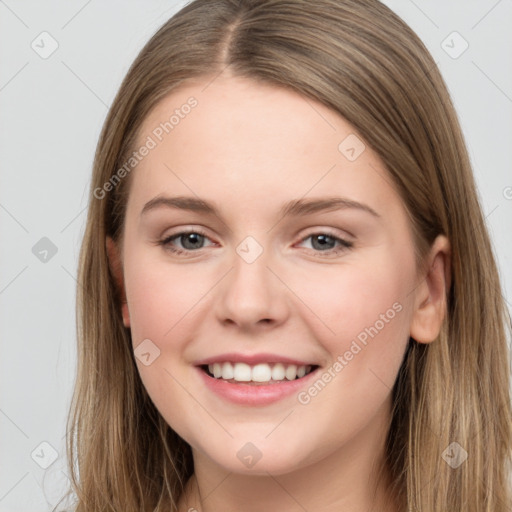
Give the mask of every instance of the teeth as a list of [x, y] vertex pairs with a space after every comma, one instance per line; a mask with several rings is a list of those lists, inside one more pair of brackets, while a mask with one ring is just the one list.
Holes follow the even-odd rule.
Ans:
[[226, 362], [222, 363], [214, 363], [208, 365], [208, 370], [216, 379], [221, 378], [227, 380], [233, 379], [239, 382], [267, 382], [271, 380], [275, 381], [292, 380], [303, 377], [311, 371], [311, 365], [307, 365], [298, 366], [293, 364], [287, 365], [280, 363], [270, 364], [262, 363], [251, 366], [245, 363], [237, 363]]
[[285, 373], [286, 377], [288, 380], [292, 380], [296, 378], [297, 374], [297, 366], [295, 365], [289, 365], [286, 369]]
[[234, 370], [233, 365], [229, 362], [227, 362], [222, 365], [221, 374], [222, 378], [226, 379], [230, 379], [234, 378]]
[[249, 365], [242, 363], [238, 363], [234, 365], [234, 374], [233, 378], [237, 381], [241, 381], [246, 382], [251, 381], [251, 368]]
[[218, 363], [214, 363], [213, 366], [213, 374], [215, 378], [217, 378], [221, 377], [222, 373], [222, 369], [220, 364]]
[[284, 380], [285, 376], [285, 368], [283, 364], [279, 363], [278, 363], [273, 366], [272, 371], [272, 379], [275, 380], [279, 381]]

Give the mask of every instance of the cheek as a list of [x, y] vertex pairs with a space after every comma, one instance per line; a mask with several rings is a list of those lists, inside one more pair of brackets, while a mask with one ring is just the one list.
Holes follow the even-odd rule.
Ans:
[[[177, 265], [168, 265], [147, 260], [142, 257], [133, 257], [131, 261], [127, 259], [125, 263], [126, 290], [129, 305], [132, 343], [141, 380], [153, 403], [170, 425], [181, 435], [186, 437], [191, 425], [196, 424], [201, 412], [186, 390], [192, 389], [186, 366], [183, 362], [183, 353], [189, 341], [194, 338], [195, 330], [200, 323], [201, 306], [210, 286], [204, 279], [196, 278], [191, 281], [190, 272], [185, 272]], [[150, 351], [150, 364], [142, 363], [143, 359], [136, 356]]]
[[[316, 278], [303, 281], [299, 292], [302, 297], [308, 297], [308, 306], [315, 314], [308, 323], [309, 328], [314, 326], [312, 336], [330, 356], [330, 361], [314, 381], [297, 396], [298, 406], [295, 427], [299, 432], [309, 428], [321, 442], [315, 453], [308, 456], [312, 460], [325, 455], [334, 447], [349, 443], [353, 436], [371, 423], [376, 416], [382, 412], [389, 397], [398, 373], [408, 341], [410, 313], [408, 301], [408, 272], [411, 267], [395, 265], [392, 257], [386, 258], [382, 254], [378, 263], [351, 265], [316, 274]], [[290, 443], [289, 439], [282, 437], [282, 443]], [[293, 426], [290, 422], [290, 432]]]
[[127, 260], [125, 270], [132, 336], [134, 345], [146, 338], [158, 340], [163, 343], [172, 338], [178, 340], [173, 334], [184, 320], [189, 321], [195, 314], [201, 300], [208, 292], [209, 287], [207, 281], [192, 277], [190, 271], [185, 271], [178, 265], [170, 265], [140, 259], [131, 265]]
[[337, 360], [344, 369], [334, 373], [344, 374], [343, 378], [337, 380], [357, 381], [367, 390], [380, 379], [387, 386], [392, 387], [402, 360], [409, 337], [412, 297], [411, 293], [414, 269], [413, 257], [408, 254], [397, 254], [397, 250], [380, 253], [365, 261], [361, 258], [351, 264], [336, 266], [328, 265], [312, 279], [311, 275], [295, 281], [295, 289], [314, 315], [308, 325], [314, 326], [314, 336], [331, 357], [331, 364]]

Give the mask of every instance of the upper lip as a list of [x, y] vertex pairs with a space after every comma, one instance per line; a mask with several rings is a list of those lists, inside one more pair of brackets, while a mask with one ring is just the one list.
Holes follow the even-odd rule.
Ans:
[[229, 362], [238, 363], [238, 362], [245, 363], [252, 366], [261, 363], [280, 363], [288, 365], [293, 364], [299, 366], [305, 366], [309, 365], [316, 366], [316, 363], [309, 361], [303, 361], [285, 356], [269, 353], [246, 354], [238, 353], [226, 353], [206, 358], [193, 363], [197, 366], [219, 363]]

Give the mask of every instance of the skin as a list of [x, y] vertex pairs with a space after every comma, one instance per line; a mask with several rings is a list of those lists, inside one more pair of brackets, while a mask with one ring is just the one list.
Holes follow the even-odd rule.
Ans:
[[[445, 294], [449, 284], [449, 241], [439, 235], [428, 254], [429, 272], [421, 275], [415, 265], [412, 233], [403, 203], [380, 159], [368, 146], [355, 161], [349, 161], [337, 147], [355, 129], [331, 109], [291, 91], [224, 74], [174, 90], [146, 117], [139, 135], [140, 143], [192, 95], [199, 103], [140, 163], [133, 172], [121, 245], [106, 240], [111, 267], [124, 298], [122, 309], [124, 325], [130, 327], [134, 349], [147, 338], [159, 348], [160, 354], [148, 367], [136, 359], [142, 382], [164, 419], [192, 446], [195, 472], [179, 502], [179, 510], [218, 511], [340, 511], [396, 510], [386, 473], [377, 481], [390, 419], [391, 393], [410, 335], [419, 343], [431, 343], [438, 335], [446, 309]], [[306, 405], [299, 403], [296, 394], [270, 405], [254, 407], [235, 405], [213, 394], [203, 383], [193, 365], [199, 359], [227, 352], [268, 352], [320, 363], [323, 372], [348, 350], [356, 336], [374, 323], [397, 302], [402, 308], [335, 377]], [[381, 217], [354, 208], [283, 218], [278, 211], [283, 204], [291, 199], [329, 197], [339, 195], [372, 207]], [[157, 195], [199, 197], [215, 203], [222, 217], [163, 207], [140, 217], [143, 206]], [[156, 242], [168, 236], [201, 227], [208, 236], [187, 246], [187, 237], [176, 238], [170, 245], [189, 252], [178, 256]], [[238, 255], [236, 247], [250, 234], [264, 251], [250, 264]], [[252, 442], [263, 456], [251, 469], [243, 465], [236, 454], [247, 442]], [[326, 234], [354, 242], [350, 249], [331, 241], [324, 250], [312, 235]], [[340, 253], [323, 256], [323, 251], [339, 249]]]

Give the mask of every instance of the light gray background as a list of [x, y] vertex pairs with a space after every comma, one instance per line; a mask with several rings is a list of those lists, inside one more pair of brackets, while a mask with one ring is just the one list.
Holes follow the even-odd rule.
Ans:
[[[50, 511], [67, 486], [64, 440], [65, 424], [75, 372], [75, 297], [77, 257], [85, 222], [87, 194], [94, 150], [107, 110], [132, 60], [155, 30], [185, 3], [171, 0], [114, 0], [30, 1], [0, 0], [0, 222], [1, 230], [0, 303], [1, 364], [0, 371], [0, 512]], [[386, 0], [386, 4], [396, 11], [421, 37], [434, 56], [449, 87], [464, 130], [484, 210], [498, 258], [509, 308], [512, 301], [512, 174], [511, 170], [512, 124], [512, 0], [423, 0]], [[32, 252], [33, 245], [46, 236], [57, 246], [57, 253], [44, 264]], [[45, 60], [31, 48], [32, 40], [48, 49], [50, 42], [41, 43], [39, 35], [46, 30], [58, 43], [58, 49]], [[451, 57], [462, 48], [463, 40], [448, 36], [456, 30], [470, 46], [459, 58]], [[46, 470], [39, 466], [52, 461], [52, 446], [57, 458]]]

